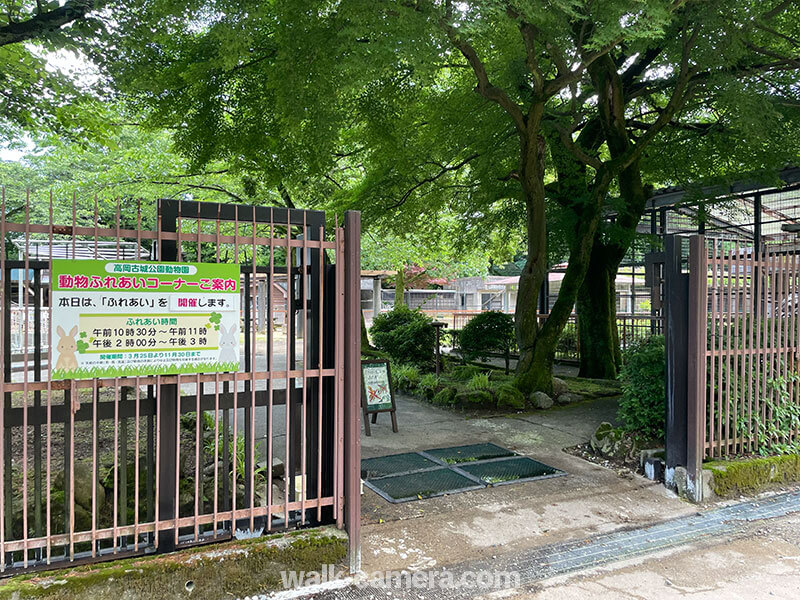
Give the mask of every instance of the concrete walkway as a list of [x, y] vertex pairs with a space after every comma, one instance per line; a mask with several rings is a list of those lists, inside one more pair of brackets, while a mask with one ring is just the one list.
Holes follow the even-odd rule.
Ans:
[[440, 567], [539, 547], [559, 542], [646, 524], [695, 512], [697, 508], [678, 499], [661, 485], [632, 474], [620, 474], [563, 452], [562, 448], [588, 441], [600, 421], [615, 421], [617, 399], [606, 398], [543, 411], [494, 417], [442, 409], [403, 395], [397, 395], [399, 433], [392, 433], [388, 415], [380, 415], [370, 437], [362, 436], [362, 451], [364, 458], [462, 444], [492, 442], [565, 471], [567, 476], [485, 489], [394, 505], [365, 488], [362, 500], [362, 552], [364, 572], [391, 569], [418, 569]]

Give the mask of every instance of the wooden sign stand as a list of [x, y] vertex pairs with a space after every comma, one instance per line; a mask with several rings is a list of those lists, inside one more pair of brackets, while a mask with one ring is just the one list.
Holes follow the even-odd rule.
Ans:
[[398, 432], [395, 397], [391, 379], [389, 360], [362, 360], [361, 364], [362, 378], [362, 407], [365, 431], [367, 436], [371, 435], [369, 418], [371, 414], [373, 424], [377, 422], [377, 414], [383, 412], [390, 412], [393, 432]]

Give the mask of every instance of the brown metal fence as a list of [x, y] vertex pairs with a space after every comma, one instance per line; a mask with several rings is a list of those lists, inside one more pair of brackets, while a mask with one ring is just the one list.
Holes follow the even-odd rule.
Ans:
[[[663, 318], [658, 315], [617, 313], [616, 317], [620, 346], [623, 352], [634, 344], [651, 336], [663, 334]], [[578, 333], [578, 316], [574, 314], [569, 317], [555, 349], [555, 359], [574, 363], [579, 360], [580, 344]], [[460, 330], [475, 316], [482, 314], [482, 311], [452, 311], [452, 330]], [[538, 320], [541, 325], [547, 318], [547, 314], [538, 314]], [[421, 311], [435, 318], [442, 318], [441, 314], [436, 316], [426, 311]]]
[[[346, 317], [346, 308], [359, 303], [358, 276], [358, 213], [348, 215], [349, 228], [338, 228], [326, 236], [324, 212], [170, 200], [159, 201], [157, 213], [148, 205], [100, 207], [95, 199], [92, 220], [79, 210], [75, 197], [66, 207], [50, 198], [33, 204], [29, 196], [9, 220], [4, 192], [0, 220], [0, 302], [0, 356], [2, 360], [0, 431], [0, 572], [64, 560], [77, 561], [179, 547], [233, 536], [326, 522], [347, 523], [357, 543], [359, 496], [350, 497], [345, 514], [346, 487], [359, 472], [358, 419], [359, 415], [358, 322]], [[54, 257], [234, 263], [240, 265], [242, 353], [239, 372], [102, 378], [60, 381], [51, 379], [54, 346], [51, 337], [50, 266]], [[258, 283], [266, 280], [269, 326], [260, 333], [255, 321]], [[21, 340], [11, 351], [12, 313], [22, 324]], [[287, 300], [272, 298], [275, 284], [287, 291]], [[345, 403], [345, 385], [349, 391], [354, 407]]]
[[690, 283], [698, 298], [707, 298], [707, 305], [694, 307], [698, 315], [694, 332], [690, 331], [690, 362], [692, 349], [691, 336], [696, 338], [697, 368], [690, 376], [689, 387], [700, 388], [695, 397], [706, 406], [699, 412], [704, 422], [698, 424], [704, 438], [703, 451], [705, 457], [720, 457], [758, 452], [769, 453], [788, 448], [797, 442], [800, 422], [800, 389], [798, 373], [798, 352], [800, 344], [798, 305], [800, 298], [800, 257], [797, 243], [770, 244], [759, 250], [754, 250], [752, 244], [715, 240], [701, 241], [690, 268]]

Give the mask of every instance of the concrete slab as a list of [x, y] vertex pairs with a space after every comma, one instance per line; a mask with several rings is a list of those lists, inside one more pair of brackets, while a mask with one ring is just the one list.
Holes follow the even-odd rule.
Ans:
[[364, 458], [469, 443], [492, 442], [565, 471], [569, 476], [485, 489], [403, 504], [390, 504], [366, 488], [362, 500], [363, 571], [430, 568], [517, 551], [697, 512], [696, 508], [680, 500], [661, 485], [635, 475], [620, 474], [563, 452], [562, 448], [587, 441], [600, 422], [616, 420], [617, 398], [604, 398], [536, 412], [498, 416], [441, 409], [403, 394], [397, 394], [399, 433], [392, 433], [388, 415], [380, 415], [370, 437], [362, 436], [362, 451]]

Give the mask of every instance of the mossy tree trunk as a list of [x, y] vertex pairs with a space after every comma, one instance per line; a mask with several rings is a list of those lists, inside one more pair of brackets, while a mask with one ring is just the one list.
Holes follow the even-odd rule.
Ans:
[[622, 362], [617, 323], [616, 300], [616, 276], [621, 262], [636, 236], [636, 230], [652, 190], [649, 186], [643, 185], [638, 160], [620, 173], [618, 180], [623, 201], [621, 209], [615, 221], [607, 225], [607, 230], [597, 236], [593, 247], [590, 267], [579, 294], [577, 306], [580, 361], [579, 376], [594, 378], [614, 378], [618, 375]]

